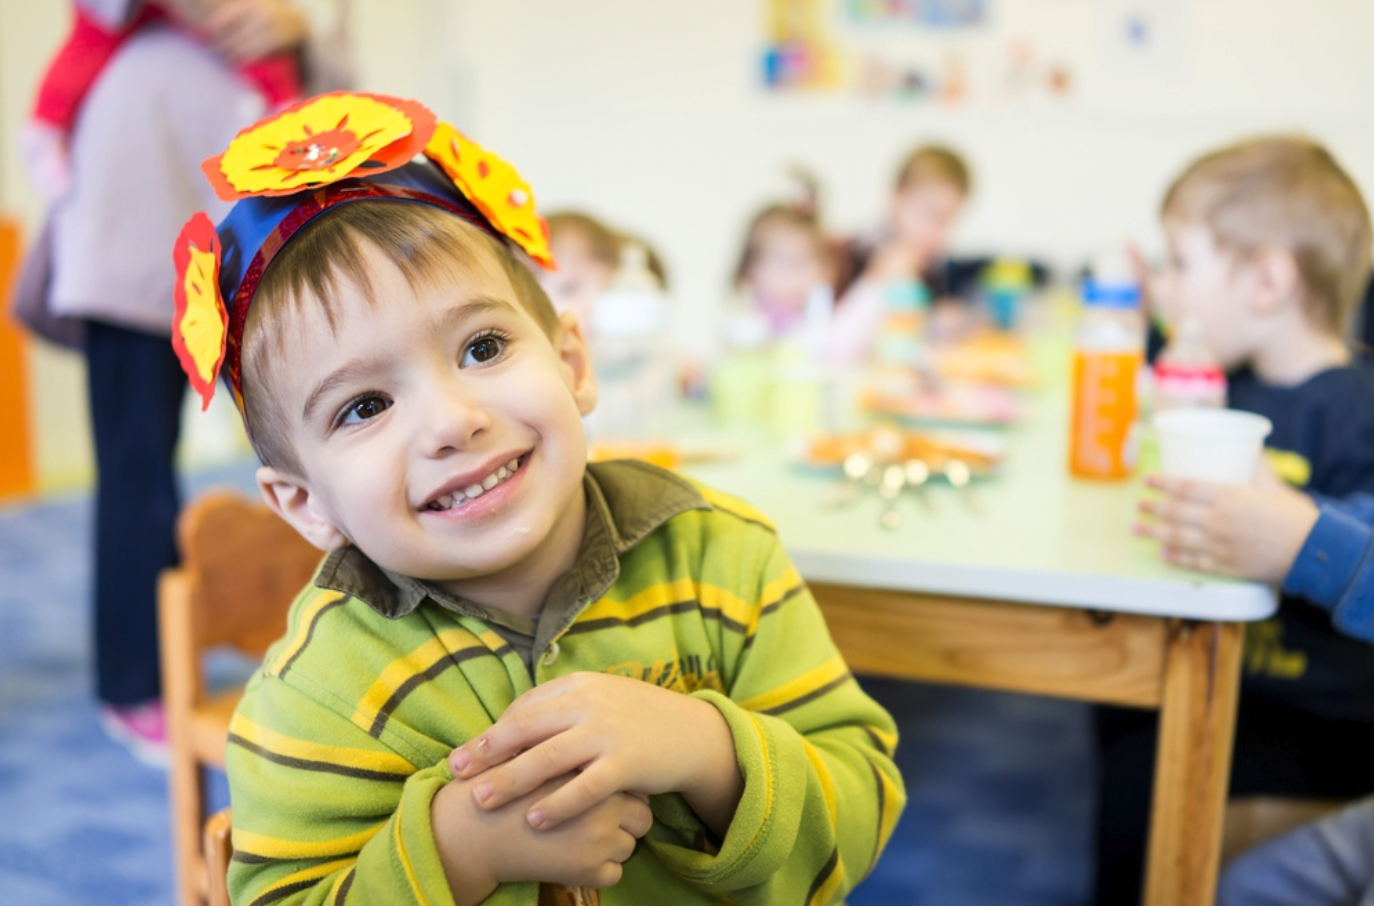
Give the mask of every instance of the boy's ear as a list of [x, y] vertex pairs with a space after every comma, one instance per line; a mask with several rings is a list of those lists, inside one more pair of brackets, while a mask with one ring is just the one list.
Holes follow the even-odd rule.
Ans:
[[1255, 283], [1254, 311], [1261, 314], [1273, 314], [1290, 304], [1301, 304], [1301, 281], [1297, 263], [1292, 253], [1285, 249], [1274, 247], [1265, 247], [1255, 252], [1251, 262]]
[[270, 466], [259, 467], [256, 475], [257, 483], [266, 504], [272, 511], [290, 525], [311, 544], [326, 552], [337, 550], [347, 545], [349, 540], [317, 507], [308, 488], [303, 482]]
[[590, 351], [577, 316], [569, 311], [559, 315], [559, 325], [555, 345], [565, 371], [565, 377], [581, 414], [585, 417], [594, 410], [597, 399], [597, 391]]

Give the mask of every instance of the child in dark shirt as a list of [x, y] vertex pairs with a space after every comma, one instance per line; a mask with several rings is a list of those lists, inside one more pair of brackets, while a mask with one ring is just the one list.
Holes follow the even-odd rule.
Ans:
[[[1275, 424], [1269, 442], [1283, 474], [1313, 493], [1336, 497], [1374, 490], [1374, 376], [1353, 354], [1344, 338], [1369, 269], [1371, 233], [1368, 211], [1354, 183], [1323, 147], [1297, 137], [1250, 140], [1206, 155], [1186, 169], [1166, 194], [1162, 214], [1170, 249], [1169, 266], [1156, 289], [1166, 320], [1196, 317], [1208, 343], [1230, 375], [1230, 406], [1263, 414]], [[1249, 627], [1231, 782], [1232, 794], [1344, 798], [1374, 791], [1374, 649], [1338, 633], [1328, 612], [1302, 598], [1286, 594], [1275, 619]], [[1098, 721], [1101, 760], [1096, 901], [1104, 905], [1138, 902], [1156, 732], [1153, 715], [1121, 709], [1101, 709]], [[1208, 563], [1177, 552], [1198, 529], [1187, 527], [1182, 543], [1168, 534], [1164, 555], [1184, 565], [1206, 567]]]

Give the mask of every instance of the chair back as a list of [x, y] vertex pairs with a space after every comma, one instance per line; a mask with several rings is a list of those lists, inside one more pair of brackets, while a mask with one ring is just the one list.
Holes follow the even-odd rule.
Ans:
[[210, 491], [191, 502], [178, 519], [178, 541], [182, 558], [181, 571], [192, 578], [190, 585], [196, 649], [229, 646], [251, 656], [261, 656], [270, 644], [285, 632], [287, 605], [311, 579], [323, 555], [264, 505], [229, 491]]

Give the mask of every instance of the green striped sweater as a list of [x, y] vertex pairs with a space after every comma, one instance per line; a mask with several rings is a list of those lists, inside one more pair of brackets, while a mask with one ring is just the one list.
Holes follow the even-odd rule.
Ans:
[[[903, 783], [892, 761], [897, 736], [891, 718], [860, 690], [831, 640], [817, 606], [764, 517], [741, 502], [642, 464], [613, 463], [588, 468], [588, 518], [603, 517], [620, 566], [604, 593], [580, 607], [556, 640], [557, 657], [536, 658], [532, 672], [511, 645], [480, 619], [428, 600], [399, 617], [373, 603], [323, 586], [335, 553], [293, 605], [287, 633], [269, 652], [232, 721], [228, 758], [235, 852], [229, 875], [234, 904], [452, 904], [430, 826], [430, 801], [451, 776], [446, 761], [451, 749], [487, 729], [514, 699], [537, 683], [580, 670], [630, 675], [710, 702], [729, 724], [746, 788], [725, 839], [715, 840], [677, 794], [651, 798], [655, 824], [627, 864], [620, 884], [603, 892], [604, 906], [732, 903], [747, 906], [836, 903], [872, 868], [904, 805]], [[536, 884], [502, 884], [487, 903], [535, 906]]]

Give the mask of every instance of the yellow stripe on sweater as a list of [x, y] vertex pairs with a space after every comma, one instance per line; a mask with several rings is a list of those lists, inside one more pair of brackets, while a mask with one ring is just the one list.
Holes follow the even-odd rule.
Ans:
[[269, 674], [279, 675], [283, 668], [296, 656], [306, 643], [310, 635], [315, 618], [321, 610], [338, 601], [338, 597], [316, 592], [314, 599], [299, 610], [295, 632], [290, 641], [269, 668]]
[[401, 831], [403, 819], [404, 803], [400, 803], [395, 813], [394, 832], [396, 849], [407, 880], [418, 903], [422, 906], [429, 906], [429, 902], [419, 882], [409, 855], [405, 848]]
[[808, 695], [825, 686], [847, 675], [848, 668], [841, 655], [837, 655], [830, 660], [811, 670], [768, 692], [746, 699], [738, 704], [749, 711], [767, 712]]
[[627, 598], [619, 599], [607, 595], [587, 607], [577, 618], [577, 622], [588, 622], [601, 619], [631, 620], [669, 604], [695, 600], [697, 595], [697, 584], [690, 578], [681, 578], [652, 585]]
[[[321, 879], [336, 871], [355, 864], [356, 859], [350, 858], [320, 864], [291, 874], [270, 885], [249, 903], [255, 904], [274, 901], [277, 897], [271, 896], [277, 891], [304, 883]], [[240, 832], [235, 830], [236, 837]]]
[[228, 731], [273, 753], [293, 758], [382, 773], [396, 774], [399, 781], [420, 768], [395, 753], [323, 744], [290, 737], [256, 723], [241, 713], [235, 713]]
[[823, 759], [812, 743], [803, 737], [802, 740], [805, 753], [820, 783], [825, 803], [831, 822], [832, 827], [837, 827], [837, 804], [836, 793], [833, 778]]
[[[354, 724], [369, 731], [383, 707], [388, 703], [396, 689], [416, 675], [424, 672], [441, 659], [460, 652], [484, 646], [484, 641], [464, 628], [455, 628], [441, 632], [410, 652], [387, 665], [360, 699], [352, 718]], [[500, 640], [494, 633], [489, 633], [493, 638]]]
[[312, 841], [287, 839], [254, 833], [237, 826], [233, 829], [233, 842], [235, 850], [243, 853], [266, 858], [285, 860], [298, 860], [334, 857], [355, 856], [376, 834], [386, 824], [385, 819], [374, 826], [357, 833], [327, 840]]

